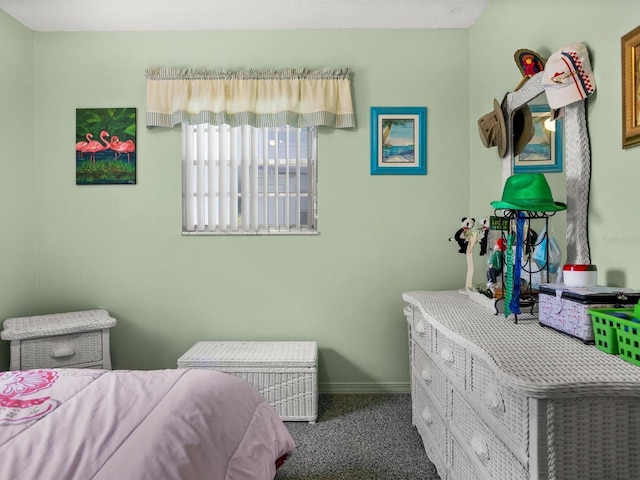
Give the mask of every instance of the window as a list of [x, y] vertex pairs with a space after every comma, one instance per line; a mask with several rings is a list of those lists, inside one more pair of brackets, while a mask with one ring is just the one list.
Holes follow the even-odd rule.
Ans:
[[207, 124], [194, 125], [183, 123], [183, 233], [208, 235], [223, 234], [317, 234], [316, 216], [317, 146], [317, 127], [296, 128], [287, 125], [273, 128], [258, 128], [247, 125], [234, 127], [225, 124], [218, 126]]

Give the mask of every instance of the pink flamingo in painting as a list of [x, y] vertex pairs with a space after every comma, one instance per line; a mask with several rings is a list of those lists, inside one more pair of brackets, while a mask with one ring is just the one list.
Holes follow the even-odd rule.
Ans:
[[85, 148], [83, 152], [91, 154], [89, 161], [95, 165], [95, 154], [98, 152], [103, 151], [109, 148], [110, 144], [104, 137], [110, 136], [108, 132], [103, 130], [100, 134], [100, 140], [105, 143], [103, 144], [95, 140], [91, 140]]
[[111, 139], [110, 146], [109, 148], [115, 152], [115, 159], [120, 158], [121, 154], [126, 153], [127, 157], [128, 163], [130, 163], [130, 154], [135, 152], [135, 146], [134, 142], [130, 139], [124, 142], [121, 142], [118, 136], [113, 136]]
[[88, 146], [90, 141], [93, 139], [93, 135], [90, 133], [86, 133], [85, 137], [87, 141], [83, 141], [79, 142], [76, 143], [76, 152], [79, 152], [79, 158], [83, 158], [84, 149]]

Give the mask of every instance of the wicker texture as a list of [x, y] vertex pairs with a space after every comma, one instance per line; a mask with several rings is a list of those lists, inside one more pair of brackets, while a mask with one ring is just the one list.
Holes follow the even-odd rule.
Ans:
[[518, 325], [479, 307], [464, 294], [454, 291], [436, 292], [409, 292], [402, 295], [405, 301], [415, 305], [437, 330], [442, 332], [461, 346], [483, 360], [495, 370], [498, 380], [516, 391], [531, 396], [541, 398], [572, 397], [580, 395], [629, 395], [640, 397], [640, 368], [625, 362], [616, 356], [608, 355], [575, 339], [538, 325], [538, 317], [524, 313], [518, 317]]
[[[46, 368], [61, 368], [85, 364], [97, 363], [103, 361], [103, 354], [102, 331], [92, 331], [85, 333], [23, 340], [20, 345], [20, 369]], [[71, 355], [57, 356], [57, 352], [64, 352], [65, 350], [75, 352]]]
[[20, 340], [30, 338], [46, 337], [109, 328], [116, 326], [116, 319], [112, 318], [107, 310], [101, 309], [91, 310], [34, 316], [10, 318], [5, 320], [3, 324], [4, 328], [0, 335], [3, 340]]
[[[470, 448], [469, 457], [480, 460], [484, 468], [488, 471], [492, 478], [499, 479], [524, 480], [528, 478], [528, 473], [510, 449], [475, 413], [470, 406], [455, 390], [452, 397], [451, 417], [457, 420], [454, 428], [458, 429], [461, 438], [466, 439]], [[459, 442], [466, 446], [467, 442]]]
[[11, 318], [5, 320], [0, 338], [11, 341], [10, 350], [11, 354], [10, 363], [11, 370], [20, 370], [38, 368], [94, 368], [111, 369], [109, 329], [116, 325], [116, 319], [112, 318], [106, 309], [90, 310], [36, 316]]
[[448, 454], [448, 443], [443, 440], [447, 437], [446, 414], [437, 408], [438, 402], [432, 402], [427, 392], [428, 388], [419, 378], [415, 378], [412, 393], [412, 414], [413, 422], [422, 437], [427, 455], [440, 471], [445, 464]]
[[231, 374], [246, 381], [255, 387], [276, 410], [284, 421], [303, 421], [316, 422], [318, 397], [317, 380], [317, 342], [242, 342], [228, 341], [224, 342], [200, 341], [179, 358], [177, 363], [179, 368], [209, 368]]
[[449, 478], [455, 479], [478, 480], [487, 479], [487, 476], [481, 476], [472, 463], [464, 450], [454, 437], [450, 437], [451, 463], [451, 475]]
[[[640, 447], [640, 369], [579, 340], [539, 325], [537, 317], [523, 315], [516, 324], [493, 314], [458, 292], [409, 292], [402, 296], [412, 307], [405, 312], [410, 329], [409, 335], [413, 377], [414, 410], [421, 410], [425, 403], [431, 403], [445, 427], [426, 425], [414, 411], [414, 422], [421, 432], [426, 452], [438, 452], [435, 463], [442, 478], [471, 479], [512, 479], [591, 480], [633, 478], [640, 468], [640, 463], [635, 453]], [[424, 351], [415, 329], [422, 321], [431, 325], [432, 351]], [[445, 388], [440, 374], [421, 375], [421, 371], [433, 367], [445, 376]], [[465, 365], [465, 380], [459, 378], [460, 363]], [[450, 447], [443, 451], [438, 442], [446, 442]], [[432, 379], [429, 386], [425, 385], [424, 376]]]
[[493, 428], [504, 438], [508, 438], [508, 442], [515, 447], [515, 452], [521, 460], [525, 461], [528, 444], [529, 433], [528, 416], [528, 397], [517, 392], [498, 381], [493, 370], [482, 360], [470, 354], [469, 385], [469, 398], [483, 414], [484, 418], [490, 418], [494, 421]]

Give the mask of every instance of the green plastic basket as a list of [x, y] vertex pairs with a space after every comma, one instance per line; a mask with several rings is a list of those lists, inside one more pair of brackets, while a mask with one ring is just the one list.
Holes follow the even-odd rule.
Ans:
[[622, 325], [622, 327], [617, 329], [618, 355], [624, 360], [630, 363], [640, 366], [640, 323], [625, 321]]
[[630, 363], [640, 366], [640, 321], [634, 321], [631, 319], [640, 319], [640, 304], [630, 308], [589, 309], [588, 312], [591, 315], [596, 347], [600, 350], [607, 353], [619, 355], [624, 360]]

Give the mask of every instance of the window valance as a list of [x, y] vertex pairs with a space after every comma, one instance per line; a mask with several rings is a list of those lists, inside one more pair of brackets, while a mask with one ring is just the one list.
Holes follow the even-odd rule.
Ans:
[[287, 69], [282, 71], [232, 70], [210, 70], [159, 68], [151, 68], [146, 70], [147, 82], [147, 126], [172, 127], [184, 122], [195, 124], [204, 123], [215, 125], [227, 124], [232, 126], [249, 125], [256, 127], [273, 127], [286, 124], [296, 127], [327, 126], [338, 128], [355, 127], [349, 69]]

